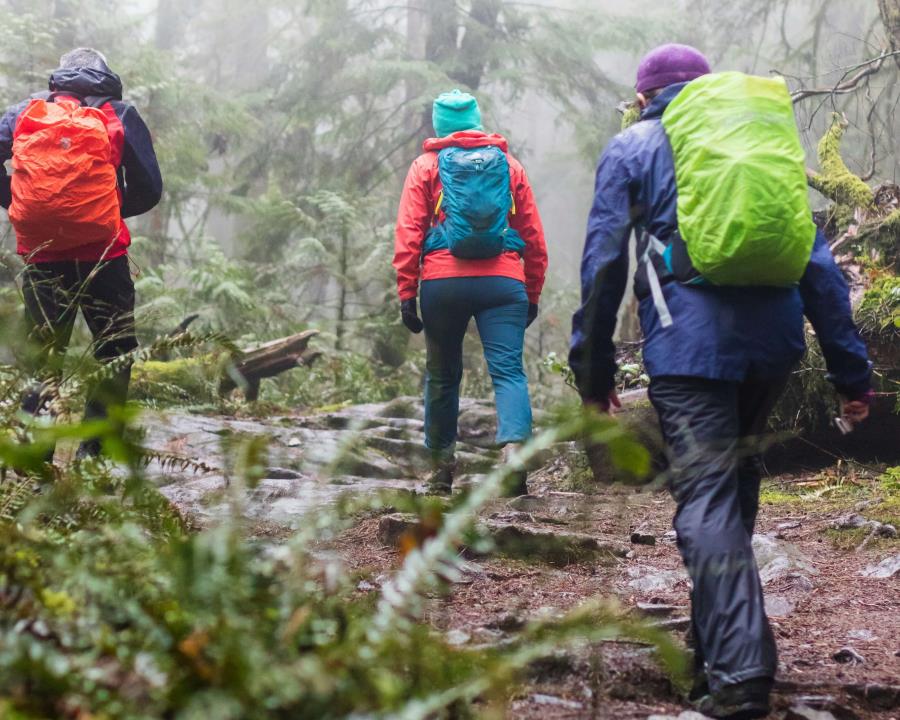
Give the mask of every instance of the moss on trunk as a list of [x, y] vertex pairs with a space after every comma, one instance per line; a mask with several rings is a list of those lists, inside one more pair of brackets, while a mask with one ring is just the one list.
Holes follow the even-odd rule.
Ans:
[[842, 139], [848, 123], [841, 115], [834, 113], [832, 117], [832, 124], [820, 141], [817, 148], [820, 173], [809, 174], [808, 181], [810, 185], [835, 203], [832, 211], [833, 221], [840, 232], [844, 232], [854, 219], [857, 209], [868, 211], [874, 209], [874, 193], [866, 183], [850, 171], [843, 159], [840, 151]]

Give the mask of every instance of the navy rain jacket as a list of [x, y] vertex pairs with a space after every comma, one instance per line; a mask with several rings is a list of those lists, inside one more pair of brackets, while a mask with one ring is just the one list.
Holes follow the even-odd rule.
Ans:
[[[660, 257], [650, 253], [674, 324], [664, 329], [651, 296], [645, 263], [640, 261], [634, 281], [644, 342], [643, 358], [649, 376], [685, 376], [739, 382], [751, 377], [763, 379], [786, 375], [804, 354], [805, 346], [803, 314], [810, 320], [823, 351], [831, 380], [841, 394], [855, 399], [870, 389], [871, 369], [866, 350], [853, 321], [848, 288], [823, 236], [819, 231], [808, 268], [798, 288], [728, 288], [682, 284], [673, 278]], [[589, 217], [581, 273], [583, 304], [574, 316], [570, 360], [581, 395], [586, 400], [604, 401], [614, 386], [614, 376], [617, 369], [613, 339], [619, 307], [626, 289], [631, 231], [638, 237], [637, 258], [645, 254], [644, 230], [666, 244], [677, 227], [677, 196], [673, 154], [661, 121], [662, 113], [687, 83], [669, 86], [644, 110], [641, 121], [615, 137], [602, 154], [596, 176], [595, 198]]]

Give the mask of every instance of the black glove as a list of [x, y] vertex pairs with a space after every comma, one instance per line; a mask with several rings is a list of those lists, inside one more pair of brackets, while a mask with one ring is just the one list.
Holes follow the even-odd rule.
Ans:
[[401, 318], [403, 323], [412, 333], [417, 334], [422, 333], [424, 326], [418, 315], [417, 308], [417, 300], [412, 298], [401, 302]]
[[531, 325], [535, 320], [538, 316], [539, 312], [539, 308], [538, 304], [530, 303], [528, 310], [526, 328], [531, 326]]

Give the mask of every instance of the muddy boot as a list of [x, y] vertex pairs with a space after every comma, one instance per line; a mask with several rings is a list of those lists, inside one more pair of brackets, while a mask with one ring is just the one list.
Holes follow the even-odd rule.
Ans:
[[701, 698], [696, 704], [697, 710], [704, 715], [721, 720], [753, 720], [766, 717], [771, 713], [770, 696], [773, 686], [773, 681], [769, 678], [756, 678], [742, 682], [725, 686], [718, 691]]
[[[47, 412], [56, 396], [57, 388], [55, 384], [48, 382], [41, 383], [35, 382], [26, 389], [21, 398], [21, 411], [38, 419], [42, 412]], [[46, 453], [44, 461], [48, 466], [53, 464], [55, 453], [55, 444]], [[13, 468], [17, 475], [23, 476], [19, 469]]]
[[[504, 482], [503, 491], [503, 497], [517, 497], [528, 494], [527, 483], [527, 470], [523, 468], [517, 469], [508, 474]], [[518, 444], [509, 444], [503, 447], [502, 456], [502, 462], [504, 466], [517, 466], [516, 456], [521, 451], [522, 445]]]
[[429, 495], [450, 495], [452, 492], [452, 485], [456, 469], [456, 464], [455, 457], [451, 455], [447, 457], [437, 458], [433, 461], [433, 470], [426, 482], [426, 490]]
[[76, 461], [83, 461], [100, 457], [102, 449], [100, 440], [96, 439], [90, 439], [82, 442], [78, 447], [75, 458]]

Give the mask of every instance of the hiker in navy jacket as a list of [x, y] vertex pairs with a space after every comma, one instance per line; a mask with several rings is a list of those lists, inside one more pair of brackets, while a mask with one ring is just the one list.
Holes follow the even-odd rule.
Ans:
[[658, 254], [648, 254], [666, 302], [654, 303], [647, 266], [645, 232], [666, 244], [677, 228], [677, 196], [673, 155], [661, 119], [662, 113], [688, 82], [710, 72], [706, 58], [693, 48], [669, 44], [649, 53], [639, 67], [637, 88], [642, 120], [613, 138], [600, 159], [582, 263], [582, 305], [574, 316], [570, 361], [584, 402], [605, 411], [619, 404], [614, 385], [616, 366], [613, 338], [617, 315], [626, 287], [632, 230], [638, 239], [635, 289], [644, 339], [643, 356], [651, 381], [650, 397], [658, 413], [669, 452], [672, 490], [677, 503], [676, 525], [679, 547], [693, 581], [692, 606], [698, 681], [691, 696], [706, 714], [724, 718], [764, 717], [776, 668], [776, 648], [764, 609], [762, 591], [751, 547], [761, 476], [757, 445], [748, 446], [765, 428], [766, 420], [805, 348], [804, 314], [813, 325], [846, 418], [857, 423], [868, 415], [871, 371], [866, 349], [853, 322], [847, 286], [821, 233], [817, 235], [810, 262], [798, 288], [741, 288], [683, 284], [675, 280]]
[[[16, 132], [24, 113], [35, 100], [66, 101], [97, 108], [104, 118], [117, 185], [119, 219], [112, 215], [110, 237], [70, 247], [57, 248], [52, 237], [26, 237], [17, 232], [18, 251], [26, 263], [22, 281], [30, 346], [25, 363], [38, 382], [25, 398], [22, 409], [35, 415], [51, 400], [79, 307], [94, 338], [94, 355], [100, 362], [108, 362], [137, 349], [134, 322], [135, 293], [127, 256], [131, 238], [125, 218], [143, 214], [159, 204], [162, 192], [162, 180], [149, 131], [135, 108], [122, 100], [122, 82], [110, 69], [101, 53], [82, 47], [64, 55], [49, 81], [49, 90], [11, 107], [0, 120], [0, 204], [7, 209], [16, 201], [14, 185], [3, 164], [16, 154]], [[94, 419], [106, 416], [108, 407], [122, 405], [126, 399], [130, 376], [130, 363], [109, 371], [106, 379], [89, 389], [84, 417]], [[79, 457], [96, 456], [101, 449], [98, 440], [86, 440], [79, 449]], [[65, 203], [65, 198], [49, 197], [46, 202]]]

